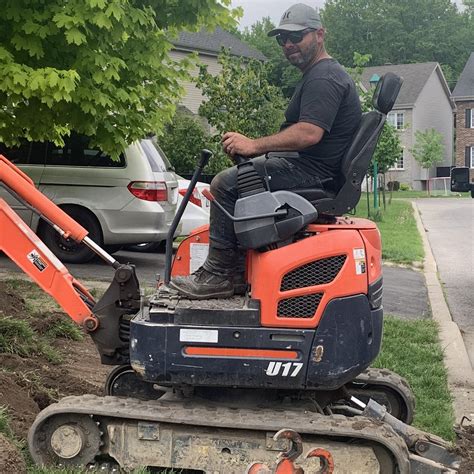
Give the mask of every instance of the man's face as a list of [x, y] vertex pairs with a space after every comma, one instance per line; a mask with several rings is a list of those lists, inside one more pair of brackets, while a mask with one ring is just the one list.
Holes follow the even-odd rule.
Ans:
[[282, 34], [280, 41], [285, 41], [282, 47], [284, 53], [289, 62], [300, 69], [305, 70], [312, 62], [316, 57], [320, 46], [319, 35], [320, 37], [319, 31], [312, 30], [304, 32], [301, 41], [297, 42], [292, 42], [291, 35], [286, 40], [286, 35]]

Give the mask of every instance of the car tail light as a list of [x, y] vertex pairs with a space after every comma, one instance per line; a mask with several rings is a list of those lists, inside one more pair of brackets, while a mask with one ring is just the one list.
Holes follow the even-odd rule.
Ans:
[[168, 193], [166, 183], [161, 181], [157, 182], [143, 181], [132, 181], [127, 187], [132, 194], [139, 199], [150, 201], [168, 201]]
[[[202, 202], [199, 195], [197, 188], [195, 188], [192, 193], [190, 198], [190, 202], [200, 207], [202, 207]], [[184, 197], [185, 194], [187, 190], [187, 188], [183, 188], [179, 190], [179, 193]]]

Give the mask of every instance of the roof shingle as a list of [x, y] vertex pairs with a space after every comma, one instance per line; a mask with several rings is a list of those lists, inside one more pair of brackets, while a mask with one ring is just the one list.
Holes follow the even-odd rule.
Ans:
[[474, 99], [474, 52], [472, 52], [465, 66], [453, 91], [452, 95], [454, 100], [462, 98]]
[[395, 65], [389, 65], [369, 67], [364, 68], [362, 76], [362, 83], [367, 89], [370, 85], [370, 78], [375, 74], [381, 76], [387, 72], [392, 72], [402, 77], [404, 81], [394, 106], [401, 105], [414, 105], [424, 86], [439, 63], [433, 62], [426, 63], [403, 64]]
[[174, 47], [218, 55], [221, 51], [222, 47], [229, 49], [231, 54], [233, 55], [262, 60], [266, 60], [266, 57], [259, 51], [253, 48], [242, 41], [236, 36], [218, 27], [214, 31], [186, 32], [181, 32], [177, 40], [173, 41]]

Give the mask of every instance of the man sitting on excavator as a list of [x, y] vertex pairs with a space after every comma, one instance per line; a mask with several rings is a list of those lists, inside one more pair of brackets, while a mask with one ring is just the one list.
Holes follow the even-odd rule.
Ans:
[[[295, 4], [285, 11], [278, 27], [269, 32], [268, 36], [275, 36], [289, 62], [301, 70], [303, 75], [296, 87], [285, 113], [285, 120], [278, 133], [253, 140], [237, 132], [226, 132], [222, 138], [224, 151], [232, 157], [238, 155], [251, 158], [257, 173], [263, 177], [267, 175], [271, 191], [301, 188], [322, 188], [321, 180], [337, 182], [341, 161], [361, 120], [361, 108], [355, 84], [340, 64], [327, 53], [324, 44], [325, 33], [318, 12], [305, 4]], [[210, 221], [210, 243], [208, 256], [202, 267], [189, 276], [174, 277], [169, 284], [183, 296], [193, 299], [224, 298], [245, 292], [245, 254], [239, 250], [232, 222], [211, 202]], [[229, 213], [233, 214], [235, 203], [238, 198], [237, 179], [237, 165], [221, 172], [213, 179], [210, 190], [214, 197]]]

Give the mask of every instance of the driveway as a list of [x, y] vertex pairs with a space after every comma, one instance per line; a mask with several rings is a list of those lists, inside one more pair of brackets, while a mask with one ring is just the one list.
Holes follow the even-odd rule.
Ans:
[[416, 201], [437, 265], [440, 279], [444, 289], [448, 305], [453, 319], [458, 325], [462, 333], [471, 361], [474, 365], [474, 228], [474, 199], [468, 199], [437, 198], [438, 199], [420, 199]]

